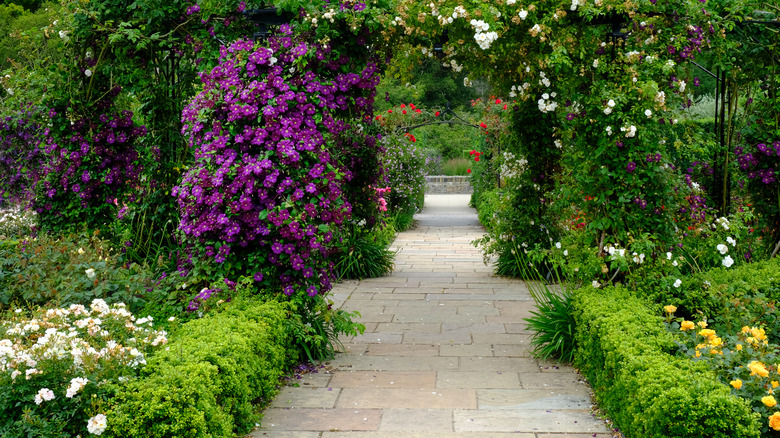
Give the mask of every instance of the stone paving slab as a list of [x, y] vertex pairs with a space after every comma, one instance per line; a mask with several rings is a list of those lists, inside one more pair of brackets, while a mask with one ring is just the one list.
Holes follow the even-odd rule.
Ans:
[[494, 277], [490, 266], [485, 266], [481, 252], [470, 244], [485, 232], [477, 223], [475, 212], [467, 207], [468, 195], [426, 195], [426, 210], [418, 217], [417, 228], [400, 234], [390, 248], [396, 251], [396, 269], [389, 277], [344, 282], [335, 286], [338, 307], [361, 313], [360, 321], [367, 326], [365, 334], [342, 340], [345, 349], [316, 373], [306, 374], [284, 389], [264, 412], [262, 427], [252, 433], [251, 438], [504, 438], [610, 438], [612, 434], [604, 422], [591, 415], [591, 391], [571, 367], [532, 358], [531, 335], [523, 321], [535, 307], [531, 296], [523, 281]]

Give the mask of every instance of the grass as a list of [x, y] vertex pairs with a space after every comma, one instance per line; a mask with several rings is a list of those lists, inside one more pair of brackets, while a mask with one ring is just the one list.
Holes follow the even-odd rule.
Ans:
[[467, 171], [471, 166], [470, 160], [463, 158], [454, 158], [446, 161], [442, 166], [442, 174], [446, 176], [466, 176], [468, 175]]

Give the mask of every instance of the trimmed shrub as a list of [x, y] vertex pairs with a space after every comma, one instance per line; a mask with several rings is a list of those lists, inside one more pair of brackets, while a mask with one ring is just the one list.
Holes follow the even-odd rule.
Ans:
[[714, 374], [705, 364], [693, 362], [686, 358], [671, 356], [676, 349], [673, 336], [664, 329], [661, 316], [656, 316], [649, 303], [636, 297], [624, 287], [611, 287], [601, 290], [588, 287], [577, 291], [573, 297], [574, 313], [578, 329], [576, 337], [578, 348], [575, 364], [591, 383], [599, 404], [627, 437], [757, 437], [761, 434], [757, 415], [753, 413], [747, 402], [733, 395], [727, 386], [719, 382]]
[[127, 437], [180, 437], [231, 436], [245, 433], [253, 427], [258, 418], [253, 413], [253, 403], [270, 400], [276, 393], [279, 379], [296, 358], [284, 322], [289, 316], [290, 307], [273, 301], [261, 304], [240, 298], [222, 311], [185, 324], [166, 350], [155, 355], [144, 370], [141, 378], [132, 381], [120, 389], [115, 399], [115, 404], [107, 414], [108, 436]]

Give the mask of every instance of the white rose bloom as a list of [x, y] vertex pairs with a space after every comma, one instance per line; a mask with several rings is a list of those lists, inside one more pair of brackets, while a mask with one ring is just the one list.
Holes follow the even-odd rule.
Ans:
[[595, 59], [593, 62], [593, 68], [597, 68], [599, 65], [599, 59]]
[[561, 248], [561, 244], [560, 242], [556, 242], [555, 245], [556, 248], [559, 249]]
[[86, 77], [91, 77], [92, 75], [92, 71], [90, 69], [86, 69], [84, 73]]
[[732, 256], [726, 256], [723, 260], [722, 262], [723, 266], [727, 267], [727, 268], [732, 266], [734, 262], [734, 260], [730, 257]]
[[607, 106], [611, 108], [615, 107], [616, 104], [614, 100], [610, 99], [607, 103]]
[[592, 285], [595, 289], [596, 288], [600, 287], [600, 283], [598, 281], [594, 280], [592, 281]]
[[612, 108], [608, 107], [604, 109], [605, 116], [606, 115], [610, 115], [612, 112]]
[[728, 251], [728, 247], [726, 245], [722, 244], [718, 244], [716, 248], [717, 248], [721, 255], [725, 255]]
[[529, 13], [525, 10], [520, 10], [518, 14], [521, 19], [524, 20], [525, 20], [528, 14]]
[[673, 285], [675, 288], [679, 288], [680, 287], [682, 283], [680, 279], [676, 279], [676, 280]]
[[649, 109], [648, 109], [644, 112], [645, 114], [649, 119], [652, 115], [652, 111]]
[[733, 248], [736, 244], [737, 243], [736, 240], [729, 236], [729, 237], [726, 238], [727, 243], [729, 243]]
[[106, 429], [107, 425], [106, 420], [106, 416], [103, 414], [98, 414], [88, 420], [87, 430], [91, 433], [97, 435], [101, 435]]
[[90, 268], [86, 270], [85, 271], [86, 276], [90, 279], [94, 278], [96, 275], [96, 273], [94, 269], [92, 268]]

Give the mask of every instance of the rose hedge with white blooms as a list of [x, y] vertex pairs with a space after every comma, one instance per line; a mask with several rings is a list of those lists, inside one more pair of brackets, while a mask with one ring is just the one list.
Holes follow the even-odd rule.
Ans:
[[[555, 113], [555, 139], [524, 145], [529, 155], [556, 147], [561, 147], [561, 174], [550, 175], [563, 183], [562, 196], [588, 218], [586, 242], [595, 247], [606, 238], [628, 244], [632, 235], [648, 233], [660, 242], [671, 245], [681, 224], [673, 221], [679, 209], [687, 207], [678, 203], [693, 191], [682, 179], [670, 156], [669, 147], [675, 139], [671, 129], [674, 122], [673, 109], [687, 103], [691, 95], [690, 78], [679, 77], [679, 67], [698, 56], [701, 50], [712, 48], [723, 41], [720, 19], [709, 11], [707, 3], [698, 1], [628, 1], [604, 0], [590, 1], [548, 0], [539, 2], [515, 1], [495, 1], [470, 4], [451, 0], [431, 3], [402, 2], [396, 23], [408, 34], [436, 41], [441, 33], [447, 32], [448, 41], [444, 46], [445, 64], [454, 59], [475, 75], [489, 76], [491, 82], [518, 100], [538, 102], [538, 116]], [[606, 37], [612, 24], [590, 24], [622, 14], [629, 19], [622, 29], [629, 32], [625, 42], [616, 45]], [[524, 126], [513, 126], [512, 130], [523, 130]], [[496, 32], [488, 38], [486, 32]]]
[[0, 435], [6, 437], [29, 436], [42, 436], [46, 437], [100, 435], [107, 428], [105, 411], [118, 383], [133, 378], [146, 363], [146, 357], [158, 348], [162, 348], [168, 341], [166, 331], [155, 329], [152, 317], [136, 318], [121, 303], [109, 305], [101, 299], [94, 299], [90, 306], [72, 305], [66, 308], [39, 309], [28, 315], [22, 308], [9, 312], [0, 324], [0, 423]]

